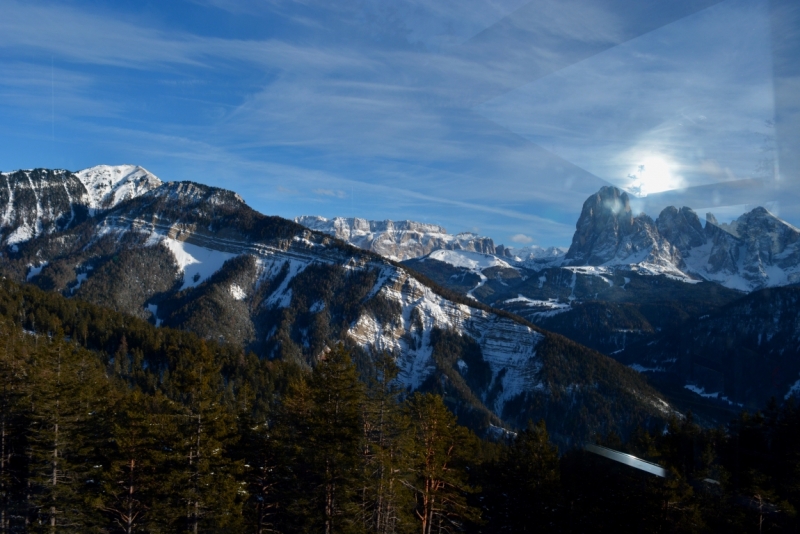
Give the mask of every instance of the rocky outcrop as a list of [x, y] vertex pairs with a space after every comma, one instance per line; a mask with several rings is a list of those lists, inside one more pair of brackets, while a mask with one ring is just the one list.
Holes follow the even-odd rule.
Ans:
[[470, 233], [450, 234], [441, 226], [411, 221], [374, 221], [358, 218], [345, 218], [339, 217], [331, 219], [315, 216], [300, 216], [294, 221], [313, 230], [328, 234], [365, 250], [369, 250], [394, 260], [401, 261], [424, 256], [435, 250], [463, 250], [495, 255], [496, 251], [493, 239]]
[[664, 209], [659, 216], [656, 222], [656, 226], [660, 234], [677, 249], [680, 253], [684, 254], [693, 248], [701, 246], [706, 243], [706, 238], [703, 227], [697, 215], [691, 208], [686, 207], [678, 208], [671, 206]]

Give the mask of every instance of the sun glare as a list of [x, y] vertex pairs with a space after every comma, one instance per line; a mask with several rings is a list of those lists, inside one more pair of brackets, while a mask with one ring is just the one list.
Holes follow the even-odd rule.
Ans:
[[662, 156], [648, 156], [642, 160], [642, 163], [638, 164], [633, 172], [627, 176], [632, 180], [628, 190], [639, 196], [646, 196], [649, 194], [680, 188], [682, 183], [682, 178], [674, 174], [674, 165]]

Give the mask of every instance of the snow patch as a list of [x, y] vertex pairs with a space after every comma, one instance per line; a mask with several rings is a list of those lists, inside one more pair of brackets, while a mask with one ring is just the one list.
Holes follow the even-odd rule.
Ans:
[[229, 289], [230, 293], [235, 300], [241, 301], [246, 298], [246, 293], [241, 287], [236, 284], [231, 284]]
[[473, 271], [478, 271], [492, 267], [499, 267], [512, 268], [511, 265], [495, 256], [491, 255], [474, 252], [455, 250], [436, 250], [428, 255], [423, 261], [428, 258], [447, 263], [455, 267], [464, 268]]
[[34, 277], [39, 275], [44, 267], [48, 265], [47, 260], [37, 265], [29, 264], [29, 271], [26, 277], [26, 281], [30, 281]]
[[226, 261], [237, 256], [236, 254], [214, 250], [165, 237], [161, 241], [172, 253], [176, 260], [179, 270], [184, 274], [184, 280], [181, 290], [197, 286], [218, 271]]
[[[665, 372], [665, 369], [661, 367], [646, 367], [641, 365], [637, 363], [635, 363], [628, 366], [639, 373], [650, 372]], [[620, 351], [616, 351], [614, 354], [617, 352], [620, 352], [625, 349], [621, 349]]]
[[736, 403], [731, 401], [726, 397], [722, 396], [721, 392], [706, 393], [704, 388], [689, 384], [688, 384], [683, 387], [705, 398], [712, 398], [720, 400], [726, 402], [731, 405], [744, 406], [740, 403]]
[[76, 278], [77, 284], [73, 287], [70, 289], [71, 293], [73, 293], [79, 289], [84, 281], [86, 281], [88, 277], [88, 273], [79, 273]]
[[153, 318], [154, 318], [156, 327], [160, 327], [162, 323], [162, 320], [157, 317], [158, 307], [156, 304], [149, 304], [147, 305], [146, 306], [147, 310], [151, 312]]
[[800, 396], [800, 379], [799, 379], [790, 387], [786, 395], [785, 395], [784, 399], [787, 400], [792, 396]]

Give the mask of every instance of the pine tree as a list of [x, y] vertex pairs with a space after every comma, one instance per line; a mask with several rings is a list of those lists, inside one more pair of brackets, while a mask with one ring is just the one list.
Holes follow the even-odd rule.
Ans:
[[279, 430], [284, 462], [293, 467], [285, 486], [291, 487], [291, 497], [287, 498], [288, 520], [294, 530], [304, 532], [323, 532], [327, 534], [343, 532], [358, 532], [361, 528], [355, 499], [360, 483], [360, 465], [363, 435], [361, 412], [364, 391], [349, 354], [341, 344], [322, 356], [307, 382], [302, 380], [292, 385], [282, 404]]
[[172, 460], [176, 466], [167, 485], [173, 496], [178, 498], [184, 507], [186, 531], [194, 533], [238, 530], [241, 520], [241, 507], [236, 476], [241, 470], [241, 464], [231, 460], [228, 450], [238, 438], [238, 430], [233, 414], [222, 402], [223, 392], [220, 369], [206, 343], [201, 341], [188, 346], [171, 348], [171, 358], [177, 363], [166, 388], [176, 400], [180, 401], [180, 412], [172, 416], [178, 427], [178, 439], [174, 446]]
[[245, 517], [250, 531], [256, 534], [263, 534], [276, 531], [279, 518], [281, 493], [279, 489], [281, 466], [279, 460], [280, 451], [274, 438], [274, 425], [269, 420], [254, 417], [244, 409], [239, 417], [241, 437], [237, 451], [243, 462], [245, 480], [247, 484], [248, 498], [245, 511]]
[[167, 466], [159, 462], [161, 455], [158, 450], [159, 414], [165, 412], [163, 396], [146, 396], [138, 390], [122, 395], [111, 409], [109, 438], [100, 451], [106, 466], [102, 478], [101, 486], [102, 490], [95, 504], [104, 513], [108, 531], [130, 533], [142, 531], [149, 523], [148, 511], [152, 508], [159, 477]]
[[447, 409], [441, 397], [431, 394], [416, 393], [406, 402], [406, 412], [410, 419], [415, 445], [405, 460], [413, 477], [407, 482], [416, 495], [416, 504], [414, 512], [419, 521], [422, 534], [445, 532], [449, 533], [462, 531], [468, 523], [480, 520], [480, 511], [468, 503], [467, 495], [476, 491], [469, 483], [465, 465], [475, 459], [475, 439], [468, 430], [458, 425], [454, 415]]
[[26, 437], [28, 445], [27, 458], [29, 464], [28, 489], [29, 517], [34, 530], [55, 531], [63, 527], [73, 528], [94, 523], [93, 510], [87, 503], [95, 483], [94, 447], [93, 430], [97, 422], [98, 409], [106, 393], [103, 387], [105, 381], [99, 361], [91, 354], [59, 339], [53, 341], [37, 340], [38, 346], [29, 367], [32, 388], [29, 397], [29, 426]]
[[27, 422], [24, 416], [24, 400], [26, 386], [25, 375], [26, 368], [24, 359], [25, 347], [19, 341], [19, 335], [4, 324], [0, 324], [0, 532], [8, 532], [17, 530], [14, 519], [24, 514], [20, 507], [24, 497], [25, 468], [23, 451], [25, 446], [24, 431], [27, 426]]
[[398, 369], [392, 354], [382, 353], [376, 356], [376, 376], [368, 382], [363, 410], [364, 440], [362, 450], [362, 464], [364, 471], [360, 496], [362, 520], [367, 531], [379, 534], [388, 534], [407, 530], [413, 523], [413, 517], [409, 512], [412, 507], [413, 495], [402, 481], [407, 473], [403, 464], [403, 452], [409, 448], [409, 421], [400, 408], [400, 397], [403, 391], [396, 382]]

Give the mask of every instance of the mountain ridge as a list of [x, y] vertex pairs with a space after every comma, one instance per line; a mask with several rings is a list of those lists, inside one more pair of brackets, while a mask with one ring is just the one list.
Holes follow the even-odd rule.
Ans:
[[492, 424], [523, 426], [528, 418], [545, 418], [560, 442], [585, 442], [594, 431], [628, 433], [638, 424], [664, 419], [672, 410], [637, 374], [602, 355], [479, 302], [448, 293], [402, 265], [284, 219], [262, 215], [248, 207], [236, 193], [189, 182], [168, 182], [91, 214], [53, 227], [7, 249], [0, 260], [0, 272], [18, 281], [27, 280], [43, 288], [108, 306], [162, 325], [190, 330], [208, 338], [237, 342], [263, 357], [289, 359], [308, 365], [330, 340], [343, 339], [350, 343], [360, 364], [367, 371], [376, 352], [388, 351], [396, 355], [404, 387], [440, 392], [461, 419], [480, 429]]

